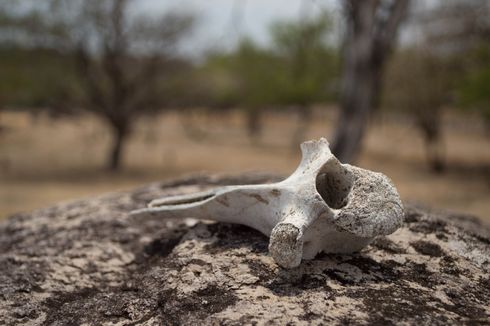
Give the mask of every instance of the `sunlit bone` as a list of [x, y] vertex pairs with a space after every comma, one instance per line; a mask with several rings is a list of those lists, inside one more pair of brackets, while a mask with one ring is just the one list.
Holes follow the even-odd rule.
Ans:
[[282, 267], [291, 268], [298, 266], [302, 259], [313, 259], [319, 252], [334, 253], [352, 253], [360, 250], [371, 242], [376, 236], [390, 234], [402, 225], [403, 207], [395, 187], [385, 175], [346, 164], [341, 164], [330, 151], [328, 142], [322, 137], [319, 141], [307, 141], [301, 145], [302, 155], [301, 163], [294, 173], [283, 181], [271, 184], [228, 186], [188, 195], [166, 197], [152, 201], [149, 207], [131, 212], [132, 215], [148, 215], [169, 218], [194, 218], [247, 225], [270, 237], [269, 251], [275, 261]]

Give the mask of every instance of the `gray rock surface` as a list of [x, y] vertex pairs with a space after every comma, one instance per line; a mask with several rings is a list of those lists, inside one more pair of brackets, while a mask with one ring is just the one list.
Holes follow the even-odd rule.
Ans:
[[488, 324], [490, 319], [490, 239], [487, 229], [475, 220], [464, 216], [448, 216], [407, 205], [404, 227], [391, 235], [379, 238], [360, 253], [351, 255], [322, 255], [291, 270], [279, 269], [267, 252], [268, 239], [255, 230], [239, 225], [129, 217], [128, 211], [141, 207], [154, 198], [203, 190], [218, 185], [272, 181], [277, 179], [264, 175], [244, 175], [239, 177], [196, 176], [169, 182], [152, 184], [137, 190], [67, 203], [25, 214], [18, 214], [0, 224], [0, 325], [55, 325], [130, 325], [223, 324], [227, 325], [260, 324], [408, 324]]

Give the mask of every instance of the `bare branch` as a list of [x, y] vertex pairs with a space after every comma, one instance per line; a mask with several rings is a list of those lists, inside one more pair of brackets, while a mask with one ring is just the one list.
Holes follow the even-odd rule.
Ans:
[[377, 25], [374, 32], [375, 43], [376, 43], [375, 47], [379, 49], [378, 51], [385, 52], [389, 51], [394, 43], [400, 25], [406, 16], [410, 2], [410, 0], [392, 0], [385, 3], [386, 8], [380, 9], [387, 12], [380, 14], [386, 17], [380, 17], [377, 21]]

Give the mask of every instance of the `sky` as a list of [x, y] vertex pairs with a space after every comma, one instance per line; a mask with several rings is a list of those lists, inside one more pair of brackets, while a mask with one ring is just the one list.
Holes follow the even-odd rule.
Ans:
[[[231, 49], [242, 37], [247, 36], [265, 47], [269, 42], [269, 26], [274, 22], [280, 20], [298, 20], [302, 17], [317, 14], [328, 11], [333, 18], [335, 30], [340, 32], [342, 20], [341, 0], [176, 0], [136, 0], [138, 7], [144, 12], [152, 12], [159, 13], [177, 10], [190, 11], [198, 17], [198, 24], [193, 36], [183, 46], [185, 53], [198, 58], [207, 51], [216, 49], [223, 50]], [[410, 44], [420, 37], [413, 28], [402, 28], [398, 41], [401, 44]], [[433, 8], [443, 0], [414, 0], [413, 2], [419, 10], [427, 10]]]
[[298, 19], [304, 15], [311, 15], [327, 10], [338, 12], [338, 0], [180, 0], [176, 1], [164, 0], [139, 0], [138, 5], [142, 11], [159, 13], [174, 10], [180, 10], [189, 11], [196, 14], [198, 18], [198, 24], [192, 42], [192, 46], [187, 45], [187, 51], [201, 52], [219, 47], [224, 49], [232, 47], [238, 39], [244, 36], [248, 36], [264, 46], [268, 43], [268, 29], [270, 24], [278, 20], [289, 20]]

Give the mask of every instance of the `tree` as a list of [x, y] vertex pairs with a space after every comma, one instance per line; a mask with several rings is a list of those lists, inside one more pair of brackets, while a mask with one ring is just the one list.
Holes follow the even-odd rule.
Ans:
[[445, 60], [422, 48], [414, 48], [401, 50], [393, 56], [386, 73], [386, 85], [383, 91], [383, 97], [387, 107], [404, 111], [412, 116], [416, 126], [422, 136], [425, 146], [427, 161], [431, 170], [435, 172], [442, 172], [446, 166], [442, 130], [442, 115], [443, 105], [447, 104], [451, 89], [451, 79], [446, 68], [448, 64]]
[[22, 11], [20, 2], [0, 2], [0, 97], [3, 101], [4, 105], [10, 108], [21, 108], [37, 114], [41, 108], [46, 108], [56, 103], [54, 99], [59, 98], [61, 88], [71, 84], [73, 63], [67, 56], [55, 49], [40, 46], [48, 34], [55, 34], [55, 31], [49, 29], [43, 22], [40, 14], [33, 10]]
[[385, 62], [394, 44], [398, 29], [407, 11], [410, 0], [343, 0], [346, 24], [346, 29], [344, 38], [342, 82], [341, 91], [341, 108], [332, 147], [333, 153], [343, 162], [351, 162], [355, 160], [362, 147], [362, 140], [365, 133], [369, 117], [378, 104], [382, 75]]
[[[137, 118], [144, 114], [151, 113], [171, 104], [169, 95], [176, 87], [175, 76], [185, 64], [179, 59], [176, 45], [190, 30], [194, 22], [191, 15], [173, 13], [154, 16], [136, 14], [135, 6], [136, 1], [126, 0], [51, 0], [50, 2], [32, 3], [22, 16], [13, 11], [16, 24], [10, 24], [14, 28], [28, 36], [22, 41], [29, 46], [39, 46], [52, 48], [67, 54], [73, 58], [77, 83], [70, 91], [70, 104], [94, 113], [100, 117], [110, 127], [113, 137], [113, 141], [108, 158], [107, 167], [111, 170], [119, 169], [124, 145]], [[33, 33], [27, 24], [21, 24], [23, 17], [34, 17], [38, 27]]]
[[300, 114], [300, 123], [292, 138], [292, 146], [295, 150], [298, 144], [305, 140], [305, 135], [311, 115], [311, 106], [316, 103], [332, 100], [333, 96], [332, 87], [337, 78], [337, 56], [328, 41], [332, 29], [330, 16], [323, 14], [309, 19], [304, 19], [297, 22], [280, 21], [272, 25], [271, 32], [273, 43], [272, 50], [282, 62], [282, 78], [277, 88], [277, 103], [284, 106], [291, 106]]
[[432, 171], [440, 172], [445, 168], [442, 115], [444, 106], [448, 104], [457, 104], [479, 110], [485, 118], [490, 106], [490, 73], [489, 65], [490, 53], [488, 43], [490, 28], [490, 4], [485, 0], [449, 0], [440, 2], [431, 8], [420, 8], [412, 13], [408, 26], [417, 37], [395, 54], [387, 72], [387, 84], [384, 91], [384, 97], [390, 108], [406, 110], [413, 118], [424, 140], [428, 162]]
[[247, 130], [250, 138], [254, 142], [258, 141], [262, 131], [261, 114], [264, 109], [273, 106], [277, 101], [277, 90], [283, 67], [279, 57], [266, 48], [262, 48], [249, 39], [243, 39], [232, 53], [220, 53], [211, 55], [207, 59], [205, 73], [210, 74], [206, 78], [212, 89], [209, 93], [213, 99], [206, 101], [215, 107], [240, 107], [245, 111], [247, 118]]
[[261, 116], [264, 109], [283, 108], [292, 108], [302, 116], [298, 129], [293, 134], [294, 148], [303, 139], [307, 124], [310, 117], [312, 104], [331, 100], [334, 96], [334, 84], [337, 77], [337, 63], [338, 59], [328, 40], [331, 30], [330, 18], [324, 14], [299, 21], [279, 21], [271, 25], [269, 32], [273, 43], [268, 47], [262, 47], [248, 39], [243, 39], [231, 53], [219, 53], [208, 57], [205, 66], [207, 93], [214, 97], [212, 107], [228, 107], [233, 106], [243, 108], [247, 115], [247, 126], [250, 138], [256, 141], [261, 131]]
[[478, 111], [485, 120], [487, 129], [490, 133], [490, 43], [488, 44], [483, 44], [479, 47], [473, 50], [467, 58], [471, 61], [466, 67], [464, 76], [458, 86], [457, 93], [460, 105]]
[[428, 43], [442, 55], [451, 57], [454, 63], [452, 67], [456, 81], [453, 86], [456, 102], [460, 107], [471, 109], [481, 114], [490, 131], [490, 7], [490, 3], [486, 0], [449, 0], [442, 3], [425, 17]]

